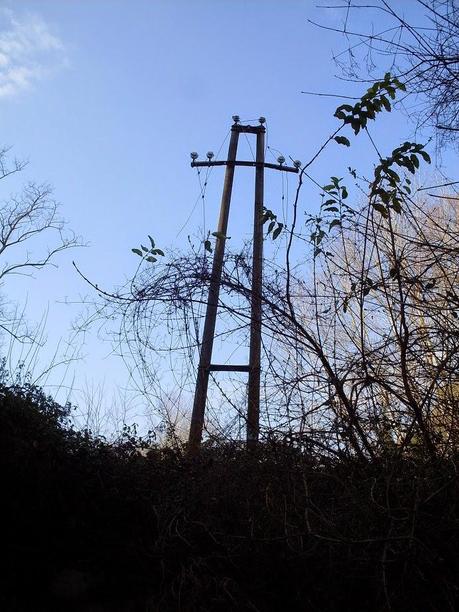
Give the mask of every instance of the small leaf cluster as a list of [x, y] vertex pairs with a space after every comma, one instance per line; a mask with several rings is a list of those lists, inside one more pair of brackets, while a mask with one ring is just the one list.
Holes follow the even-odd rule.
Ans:
[[400, 213], [402, 208], [402, 196], [401, 187], [406, 194], [411, 194], [411, 181], [406, 177], [403, 182], [401, 177], [392, 167], [397, 166], [400, 168], [406, 168], [411, 174], [415, 174], [420, 165], [420, 156], [426, 163], [431, 163], [431, 158], [424, 149], [424, 145], [406, 141], [401, 146], [396, 148], [389, 157], [382, 159], [379, 165], [375, 168], [371, 194], [373, 198], [373, 207], [382, 215], [387, 219], [389, 212], [389, 208], [393, 209], [395, 212]]
[[277, 221], [277, 215], [270, 210], [264, 207], [263, 210], [263, 216], [262, 220], [263, 224], [269, 222], [267, 231], [267, 235], [271, 234], [273, 240], [276, 240], [284, 228], [284, 224]]
[[360, 292], [362, 297], [366, 297], [371, 291], [380, 288], [380, 283], [371, 279], [368, 275], [363, 278], [361, 282], [351, 282], [350, 292], [344, 297], [343, 302], [343, 312], [346, 313], [349, 307], [350, 302], [353, 297], [357, 297]]
[[149, 234], [148, 236], [150, 243], [150, 248], [148, 248], [141, 243], [140, 248], [132, 248], [131, 251], [143, 259], [151, 263], [155, 263], [157, 260], [157, 256], [164, 256], [164, 252], [160, 249], [155, 247], [155, 242]]
[[[391, 103], [389, 99], [395, 100], [396, 94], [396, 90], [406, 91], [405, 85], [389, 73], [385, 73], [384, 80], [375, 82], [367, 91], [355, 105], [343, 104], [336, 109], [334, 116], [339, 119], [343, 120], [344, 124], [350, 124], [356, 136], [360, 130], [365, 128], [369, 119], [374, 120], [377, 114], [383, 111], [391, 112]], [[339, 136], [334, 138], [338, 143], [347, 146], [351, 145], [345, 137]]]
[[314, 247], [314, 258], [323, 252], [327, 257], [330, 252], [324, 252], [321, 246], [322, 241], [330, 232], [335, 227], [340, 227], [345, 219], [356, 212], [345, 201], [348, 197], [348, 191], [346, 186], [341, 184], [342, 179], [332, 175], [330, 183], [322, 187], [324, 200], [321, 205], [321, 216], [310, 216], [306, 223], [313, 224], [315, 227], [310, 236], [311, 241]]

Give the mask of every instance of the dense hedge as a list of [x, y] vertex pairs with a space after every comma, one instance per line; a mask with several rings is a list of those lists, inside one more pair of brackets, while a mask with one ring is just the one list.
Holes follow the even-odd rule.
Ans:
[[256, 611], [303, 611], [454, 610], [459, 607], [458, 520], [459, 495], [455, 460], [451, 457], [434, 464], [421, 458], [400, 461], [385, 456], [373, 463], [315, 458], [280, 444], [264, 445], [253, 453], [229, 444], [205, 448], [198, 459], [189, 460], [180, 449], [152, 448], [148, 454], [137, 452], [141, 442], [127, 430], [115, 445], [71, 429], [68, 409], [58, 406], [34, 387], [0, 388], [0, 436], [1, 448], [3, 584], [0, 603], [1, 610], [172, 611], [247, 610]]

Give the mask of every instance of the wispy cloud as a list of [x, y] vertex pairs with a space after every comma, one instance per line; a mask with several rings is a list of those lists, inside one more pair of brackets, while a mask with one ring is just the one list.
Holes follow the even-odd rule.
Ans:
[[36, 14], [27, 13], [20, 16], [9, 9], [0, 9], [0, 98], [13, 96], [32, 87], [34, 83], [44, 79], [65, 63], [65, 50], [62, 42], [50, 29], [46, 22]]

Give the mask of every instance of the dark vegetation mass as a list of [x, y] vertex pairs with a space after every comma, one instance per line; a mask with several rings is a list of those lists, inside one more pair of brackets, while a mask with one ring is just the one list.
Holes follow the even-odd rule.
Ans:
[[70, 408], [57, 405], [34, 386], [1, 387], [0, 411], [1, 469], [3, 484], [3, 570], [2, 610], [263, 610], [455, 610], [458, 602], [458, 487], [455, 455], [433, 461], [419, 451], [396, 461], [388, 451], [371, 460], [321, 457], [274, 439], [251, 452], [228, 442], [203, 448], [199, 458], [189, 459], [183, 449], [155, 446], [126, 429], [115, 444], [71, 428]]

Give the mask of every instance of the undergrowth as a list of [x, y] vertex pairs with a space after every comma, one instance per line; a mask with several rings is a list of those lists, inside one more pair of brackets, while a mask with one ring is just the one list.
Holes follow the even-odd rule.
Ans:
[[161, 448], [126, 429], [115, 444], [72, 428], [69, 407], [60, 407], [38, 389], [28, 386], [0, 387], [0, 432], [3, 521], [2, 536], [4, 565], [0, 603], [3, 610], [136, 611], [212, 611], [216, 610], [303, 611], [456, 610], [458, 603], [458, 486], [455, 456], [435, 462], [420, 456], [402, 459], [386, 454], [371, 462], [349, 458], [327, 458], [310, 454], [277, 442], [262, 444], [252, 453], [230, 442], [205, 446], [198, 458], [190, 459], [183, 448]]

